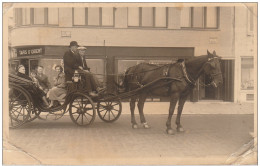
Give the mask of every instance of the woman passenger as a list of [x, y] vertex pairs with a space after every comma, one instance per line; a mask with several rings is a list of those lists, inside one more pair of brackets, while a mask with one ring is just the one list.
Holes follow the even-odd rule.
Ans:
[[48, 95], [48, 96], [51, 101], [50, 106], [49, 104], [49, 108], [54, 106], [53, 105], [55, 100], [59, 101], [63, 99], [66, 95], [66, 91], [65, 86], [66, 88], [65, 78], [65, 74], [63, 73], [63, 69], [60, 65], [56, 65], [58, 66], [55, 66], [55, 70], [57, 74], [57, 75], [54, 79], [54, 86], [53, 88], [49, 90]]

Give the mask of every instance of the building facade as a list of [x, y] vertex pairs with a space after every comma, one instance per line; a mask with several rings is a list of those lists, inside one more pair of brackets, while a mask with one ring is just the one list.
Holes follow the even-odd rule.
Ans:
[[[87, 47], [87, 60], [92, 72], [98, 74], [99, 79], [107, 85], [115, 79], [114, 74], [119, 74], [124, 72], [126, 68], [141, 62], [160, 63], [168, 63], [180, 58], [189, 58], [195, 56], [205, 55], [208, 49], [211, 53], [214, 49], [217, 54], [222, 57], [221, 65], [224, 81], [224, 85], [216, 89], [204, 87], [198, 83], [190, 98], [193, 101], [210, 100], [236, 102], [252, 101], [254, 98], [254, 55], [256, 50], [254, 50], [254, 8], [234, 7], [224, 7], [221, 6], [217, 7], [108, 7], [94, 7], [30, 8], [15, 8], [13, 16], [14, 23], [10, 32], [10, 59], [9, 63], [11, 68], [21, 64], [25, 65], [28, 73], [38, 65], [44, 66], [45, 73], [50, 77], [54, 76], [52, 67], [56, 64], [61, 64], [63, 55], [68, 49], [69, 42], [75, 39], [79, 44]], [[206, 83], [208, 79], [206, 76], [201, 76], [200, 82]], [[164, 99], [153, 98], [154, 101], [164, 101]]]

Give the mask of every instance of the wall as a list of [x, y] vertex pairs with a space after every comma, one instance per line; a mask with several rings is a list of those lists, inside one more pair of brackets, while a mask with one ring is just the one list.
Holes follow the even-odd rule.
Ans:
[[[168, 12], [173, 14], [173, 17], [168, 17], [168, 29], [131, 28], [127, 28], [127, 8], [117, 8], [115, 12], [115, 28], [94, 28], [78, 27], [76, 28], [72, 27], [72, 8], [60, 8], [59, 19], [60, 27], [26, 27], [16, 28], [12, 30], [12, 46], [41, 45], [60, 45], [67, 46], [71, 40], [77, 40], [79, 44], [89, 46], [113, 46], [146, 47], [195, 47], [195, 56], [206, 54], [206, 50], [216, 50], [217, 54], [227, 58], [234, 57], [232, 53], [232, 16], [233, 8], [229, 7], [220, 7], [220, 28], [217, 30], [186, 30], [180, 29], [180, 10], [177, 8], [169, 8]], [[66, 31], [71, 33], [71, 37], [61, 37], [61, 31]], [[27, 40], [24, 40], [25, 36]]]

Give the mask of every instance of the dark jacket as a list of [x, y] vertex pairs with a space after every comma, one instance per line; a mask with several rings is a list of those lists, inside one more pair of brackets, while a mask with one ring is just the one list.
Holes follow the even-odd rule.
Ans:
[[89, 70], [90, 68], [89, 69], [86, 63], [85, 58], [85, 57], [80, 58], [82, 57], [77, 53], [74, 53], [70, 50], [66, 52], [63, 57], [64, 66], [65, 80], [67, 81], [71, 81], [74, 74], [75, 70], [78, 70], [80, 65], [85, 70]]
[[[37, 95], [41, 97], [45, 96], [45, 93], [40, 89], [36, 86], [35, 85], [36, 90], [35, 88], [35, 94], [32, 88], [26, 89], [29, 91], [33, 91], [34, 95]], [[31, 81], [33, 80], [28, 76], [25, 74], [18, 72], [17, 75], [18, 76]]]
[[37, 74], [36, 77], [36, 78], [38, 81], [40, 86], [45, 90], [46, 89], [50, 89], [51, 87], [51, 85], [49, 81], [47, 76], [44, 74], [40, 74], [42, 75]]

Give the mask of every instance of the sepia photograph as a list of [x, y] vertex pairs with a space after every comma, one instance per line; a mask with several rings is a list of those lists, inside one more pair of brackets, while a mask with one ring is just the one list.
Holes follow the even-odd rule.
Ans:
[[2, 151], [3, 165], [258, 165], [258, 117], [257, 103], [258, 33], [258, 2], [209, 3], [149, 2], [144, 3], [100, 2], [66, 2], [62, 3], [2, 2], [3, 30], [3, 55], [3, 108], [2, 114], [3, 126]]

